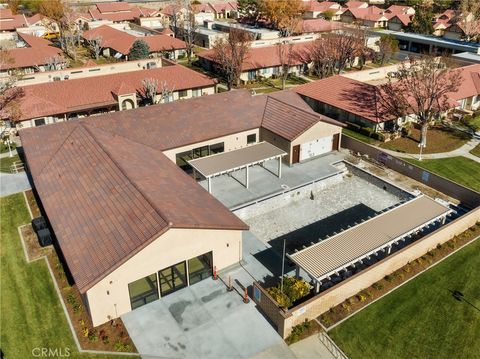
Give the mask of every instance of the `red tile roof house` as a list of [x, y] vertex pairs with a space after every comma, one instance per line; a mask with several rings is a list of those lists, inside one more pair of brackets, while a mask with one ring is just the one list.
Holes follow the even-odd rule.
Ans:
[[[395, 131], [407, 121], [411, 122], [412, 118], [387, 118], [383, 116], [380, 102], [378, 96], [379, 87], [340, 75], [312, 82], [293, 89], [317, 112], [335, 119], [341, 122], [350, 122], [379, 131]], [[461, 108], [471, 110], [480, 108], [480, 65], [476, 64], [451, 71], [462, 71], [463, 80], [458, 92], [448, 95], [453, 108]]]
[[230, 2], [220, 3], [215, 3], [207, 2], [208, 6], [212, 9], [215, 15], [215, 19], [230, 18], [238, 18], [237, 5], [236, 1], [228, 1]]
[[345, 23], [354, 23], [359, 24], [363, 26], [374, 28], [386, 28], [388, 23], [388, 17], [384, 15], [384, 10], [379, 8], [375, 6], [371, 6], [366, 8], [350, 8], [345, 11], [341, 16], [341, 21]]
[[[242, 65], [242, 73], [240, 79], [243, 83], [257, 80], [261, 78], [268, 78], [278, 76], [281, 71], [280, 67], [282, 63], [279, 51], [278, 45], [272, 45], [274, 46], [257, 47], [249, 49], [246, 57]], [[310, 60], [304, 55], [312, 44], [312, 42], [294, 43], [292, 52], [293, 56], [289, 73], [297, 75], [303, 73], [310, 64]], [[197, 54], [200, 64], [208, 71], [216, 72], [215, 51], [212, 49]]]
[[333, 15], [331, 20], [336, 21], [340, 21], [340, 16], [343, 12], [341, 5], [335, 2], [325, 1], [320, 2], [316, 0], [311, 0], [304, 3], [306, 9], [303, 14], [304, 19], [311, 19], [322, 18], [325, 12], [329, 12]]
[[247, 90], [229, 92], [190, 100], [158, 105], [20, 131], [26, 162], [43, 210], [55, 234], [55, 248], [60, 251], [64, 266], [80, 292], [93, 324], [97, 326], [177, 290], [212, 276], [212, 269], [221, 270], [242, 260], [242, 233], [249, 227], [232, 213], [175, 164], [179, 154], [201, 152], [196, 150], [216, 145], [216, 150], [225, 151], [246, 147], [253, 135], [256, 142], [274, 134], [277, 146], [301, 146], [312, 139], [328, 137], [332, 139], [332, 149], [338, 149], [341, 128], [332, 120], [314, 113], [293, 91], [267, 96], [251, 97]]
[[62, 50], [56, 47], [49, 41], [42, 38], [18, 32], [17, 32], [18, 39], [25, 43], [26, 46], [18, 48], [7, 50], [8, 62], [0, 65], [0, 76], [5, 75], [13, 70], [21, 72], [25, 74], [41, 71], [48, 71], [53, 59], [57, 60], [56, 70], [66, 67], [66, 61], [62, 54]]
[[88, 12], [92, 19], [97, 20], [107, 20], [112, 21], [115, 23], [133, 21], [137, 17], [150, 17], [155, 16], [159, 14], [159, 12], [153, 9], [137, 6], [133, 6], [125, 2], [114, 2], [112, 3], [99, 3], [89, 8]]
[[121, 58], [128, 60], [128, 55], [132, 46], [135, 41], [140, 40], [146, 42], [149, 46], [151, 57], [163, 57], [171, 59], [176, 59], [185, 53], [186, 45], [183, 41], [167, 35], [135, 36], [123, 31], [114, 28], [107, 25], [103, 25], [97, 28], [85, 31], [82, 35], [84, 41], [93, 40], [100, 37], [102, 41], [102, 52], [103, 56]]
[[[56, 81], [33, 85], [23, 86], [24, 94], [20, 101], [21, 118], [16, 123], [16, 128], [25, 128], [65, 121], [77, 118], [111, 112], [131, 109], [150, 103], [142, 99], [145, 89], [142, 81], [146, 79], [154, 79], [158, 82], [157, 101], [166, 102], [162, 97], [162, 86], [166, 87], [171, 93], [168, 101], [173, 101], [214, 94], [215, 92], [216, 81], [202, 74], [180, 65], [169, 65], [157, 68], [60, 81]], [[8, 114], [0, 115], [3, 119], [9, 120]]]
[[28, 22], [25, 16], [22, 14], [13, 15], [12, 11], [9, 9], [0, 9], [0, 32], [15, 32], [17, 28], [28, 27]]

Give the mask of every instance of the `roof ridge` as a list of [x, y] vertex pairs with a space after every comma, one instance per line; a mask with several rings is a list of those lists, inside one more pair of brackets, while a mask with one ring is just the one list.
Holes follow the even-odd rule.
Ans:
[[38, 176], [39, 177], [42, 175], [45, 170], [49, 165], [60, 150], [76, 129], [78, 128], [79, 124], [80, 123], [75, 123], [75, 124], [70, 132], [66, 135], [64, 140], [62, 141], [58, 147], [52, 154], [48, 160], [47, 160], [42, 169], [39, 173]]
[[[139, 189], [137, 185], [127, 174], [124, 170], [122, 166], [112, 157], [110, 151], [108, 151], [102, 143], [102, 142], [97, 139], [91, 129], [88, 128], [88, 124], [82, 121], [81, 125], [98, 145], [107, 156], [115, 165], [119, 170], [129, 181], [132, 185], [163, 220], [167, 223], [167, 227], [171, 228], [172, 223], [162, 211], [150, 201], [150, 199]], [[163, 152], [156, 149], [152, 147], [148, 146], [136, 141], [131, 140], [124, 136], [99, 128], [95, 126], [96, 130], [106, 133], [112, 136], [117, 136], [123, 139], [152, 149], [164, 156]]]

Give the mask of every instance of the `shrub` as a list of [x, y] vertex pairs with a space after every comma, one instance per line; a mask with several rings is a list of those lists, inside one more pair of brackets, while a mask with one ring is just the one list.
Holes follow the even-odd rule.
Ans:
[[438, 250], [442, 249], [442, 244], [440, 243], [438, 243], [436, 247]]
[[122, 352], [126, 352], [131, 351], [131, 346], [128, 344], [124, 343], [120, 341], [117, 341], [114, 345], [114, 349], [117, 351]]
[[360, 125], [350, 122], [347, 121], [346, 123], [347, 127], [348, 128], [355, 131], [359, 131], [361, 127]]
[[277, 303], [280, 307], [285, 308], [289, 308], [292, 304], [291, 300], [288, 297], [285, 293], [282, 293], [279, 287], [269, 287], [271, 288], [267, 288], [267, 291]]
[[349, 313], [350, 311], [350, 305], [346, 303], [342, 303], [342, 305], [341, 305], [345, 312]]
[[428, 252], [427, 251], [427, 255], [431, 256], [429, 257], [434, 257], [435, 256], [435, 252], [432, 250]]
[[383, 142], [384, 140], [385, 142], [385, 135], [381, 133], [377, 132], [373, 132], [371, 136], [372, 138]]
[[362, 134], [366, 136], [371, 137], [374, 132], [375, 131], [371, 128], [365, 127], [361, 127], [359, 131]]
[[267, 291], [280, 306], [284, 308], [288, 308], [295, 302], [309, 294], [310, 290], [310, 285], [302, 279], [298, 279], [292, 275], [291, 277], [285, 276], [283, 280], [283, 294], [280, 289], [280, 285], [273, 287], [268, 288]]
[[103, 345], [104, 344], [109, 344], [109, 337], [106, 335], [105, 334], [102, 338]]
[[291, 344], [297, 342], [300, 338], [303, 333], [311, 328], [311, 322], [309, 322], [306, 318], [304, 322], [304, 323], [299, 324], [293, 327], [292, 326], [292, 331], [289, 337], [288, 336], [288, 340]]
[[408, 265], [406, 265], [403, 269], [404, 272], [409, 273], [411, 271], [411, 267]]
[[366, 296], [362, 294], [358, 294], [360, 295], [357, 295], [357, 299], [359, 302], [363, 302], [366, 301]]
[[382, 284], [378, 282], [376, 283], [375, 283], [372, 285], [374, 289], [378, 290], [382, 290], [384, 288], [383, 284]]
[[393, 276], [389, 275], [387, 275], [386, 274], [385, 279], [387, 282], [392, 282], [394, 280]]
[[88, 337], [90, 332], [90, 330], [86, 327], [85, 326], [82, 330], [84, 337]]
[[368, 291], [366, 292], [368, 297], [371, 298], [373, 298], [373, 293], [370, 291]]
[[88, 340], [91, 342], [96, 342], [98, 340], [98, 336], [95, 330], [92, 329], [89, 333], [88, 336]]

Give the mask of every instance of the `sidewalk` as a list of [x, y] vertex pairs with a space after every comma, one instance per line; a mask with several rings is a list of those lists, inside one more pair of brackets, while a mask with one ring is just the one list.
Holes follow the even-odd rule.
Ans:
[[22, 173], [14, 174], [0, 173], [0, 197], [2, 197], [17, 193], [31, 188], [26, 172], [20, 172]]
[[[427, 154], [422, 154], [422, 159], [439, 159], [451, 157], [456, 157], [460, 156], [468, 158], [480, 164], [480, 158], [470, 153], [470, 151], [480, 144], [480, 140], [476, 139], [471, 139], [471, 140], [459, 148], [455, 150], [448, 152], [437, 153]], [[418, 160], [419, 154], [404, 153], [391, 150], [375, 146], [378, 149], [390, 155], [402, 158], [409, 158]]]

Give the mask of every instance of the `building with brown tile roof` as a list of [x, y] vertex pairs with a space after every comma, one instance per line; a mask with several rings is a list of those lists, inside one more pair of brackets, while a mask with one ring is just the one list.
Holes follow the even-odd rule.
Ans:
[[18, 28], [22, 28], [28, 26], [27, 18], [22, 14], [14, 15], [10, 9], [0, 9], [0, 32], [14, 32]]
[[[279, 45], [267, 46], [250, 48], [242, 64], [242, 73], [240, 79], [244, 82], [251, 81], [261, 77], [267, 78], [280, 73], [280, 68], [282, 61], [279, 50]], [[305, 55], [309, 50], [312, 45], [312, 41], [296, 43], [292, 44], [292, 58], [289, 73], [296, 74], [300, 74], [303, 70], [304, 66], [307, 66], [310, 62], [309, 57]], [[215, 51], [212, 49], [197, 54], [203, 67], [209, 71], [215, 71]]]
[[177, 59], [179, 55], [183, 53], [186, 48], [185, 42], [168, 35], [163, 35], [135, 36], [124, 31], [119, 30], [107, 25], [102, 25], [102, 26], [86, 31], [81, 35], [86, 41], [101, 38], [102, 54], [107, 57], [111, 56], [127, 58], [133, 43], [138, 40], [142, 40], [148, 44], [151, 56], [163, 55], [173, 59]]
[[[153, 276], [157, 279], [156, 273], [175, 266], [188, 277], [188, 261], [206, 255], [209, 261], [205, 264], [210, 276], [214, 265], [219, 270], [240, 261], [242, 231], [248, 229], [246, 225], [179, 168], [175, 164], [175, 157], [187, 149], [222, 141], [223, 152], [247, 146], [247, 136], [254, 134], [258, 143], [264, 130], [266, 138], [272, 133], [280, 139], [303, 137], [305, 143], [313, 137], [324, 136], [331, 140], [336, 134], [338, 144], [340, 128], [310, 110], [297, 94], [287, 91], [271, 96], [252, 96], [246, 91], [233, 91], [212, 96], [148, 107], [20, 131], [27, 164], [45, 213], [53, 230], [67, 267], [82, 295], [94, 326], [104, 323], [148, 302], [146, 298], [159, 299], [158, 290], [139, 293], [135, 291], [136, 284]], [[166, 296], [165, 287], [161, 284], [160, 294]]]
[[115, 22], [124, 22], [133, 21], [137, 17], [148, 17], [157, 15], [158, 11], [152, 9], [134, 5], [131, 5], [125, 2], [114, 2], [112, 3], [99, 3], [94, 5], [89, 8], [88, 12], [92, 19], [97, 20], [107, 20]]
[[[24, 94], [19, 104], [21, 113], [20, 123], [16, 126], [27, 127], [58, 122], [77, 117], [81, 117], [99, 113], [122, 110], [124, 101], [131, 101], [131, 108], [135, 108], [143, 104], [147, 100], [142, 100], [144, 88], [142, 81], [146, 79], [155, 79], [158, 84], [158, 101], [161, 94], [161, 86], [165, 86], [172, 91], [170, 101], [215, 93], [216, 81], [204, 75], [180, 65], [169, 65], [158, 68], [133, 71], [99, 76], [49, 82], [42, 84], [23, 86]], [[42, 102], [46, 106], [41, 106]]]
[[0, 69], [0, 73], [15, 69], [20, 70], [25, 73], [30, 73], [47, 70], [50, 63], [53, 58], [57, 59], [58, 61], [57, 69], [65, 68], [66, 63], [65, 59], [62, 55], [61, 49], [54, 47], [52, 43], [42, 38], [18, 32], [16, 33], [19, 40], [24, 42], [27, 46], [7, 50], [7, 54], [9, 61], [1, 65]]

